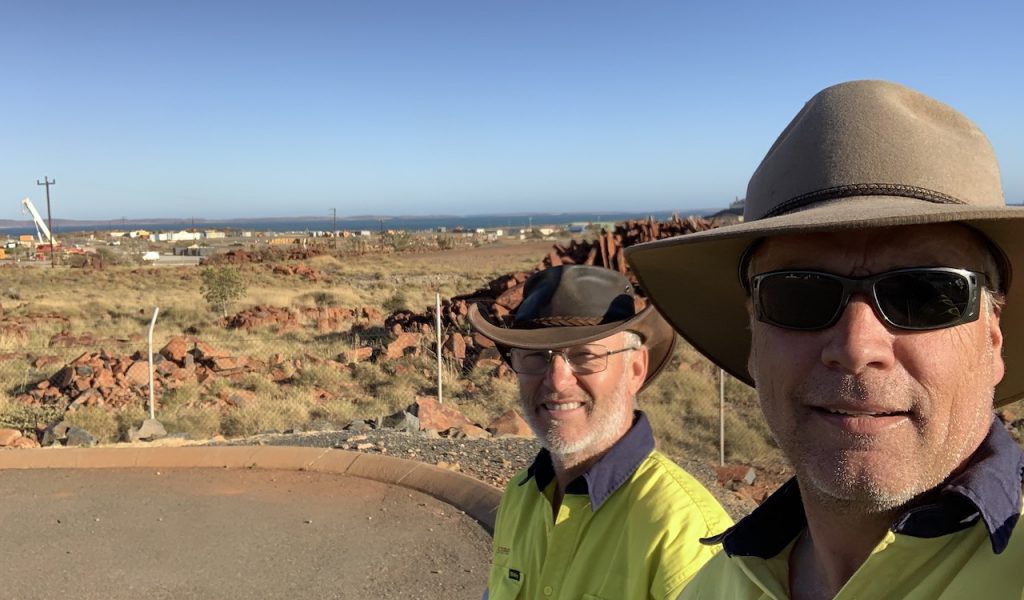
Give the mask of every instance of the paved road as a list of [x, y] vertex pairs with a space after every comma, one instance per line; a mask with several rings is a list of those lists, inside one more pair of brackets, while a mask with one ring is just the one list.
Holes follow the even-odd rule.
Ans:
[[490, 538], [478, 523], [447, 504], [410, 489], [333, 473], [252, 469], [192, 469], [130, 468], [96, 469], [0, 470], [0, 598], [41, 599], [65, 598], [114, 600], [144, 598], [374, 599], [378, 598], [479, 599], [486, 578]]

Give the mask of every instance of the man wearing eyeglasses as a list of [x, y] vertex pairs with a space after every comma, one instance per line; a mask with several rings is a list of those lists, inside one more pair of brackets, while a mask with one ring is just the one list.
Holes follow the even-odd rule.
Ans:
[[[680, 598], [912, 599], [1021, 598], [1024, 593], [1024, 533], [1017, 524], [1021, 510], [1024, 455], [992, 410], [1024, 397], [1024, 284], [1010, 280], [1024, 255], [1024, 209], [1005, 206], [995, 154], [982, 132], [954, 109], [900, 85], [877, 81], [856, 81], [827, 88], [809, 101], [774, 144], [748, 184], [744, 223], [626, 249], [629, 262], [652, 299], [680, 333], [719, 365], [757, 388], [764, 417], [797, 475], [733, 528], [704, 541], [724, 549], [692, 581]], [[701, 281], [700, 285], [679, 289], [679, 281]]]
[[492, 565], [485, 599], [498, 600], [517, 598], [672, 599], [717, 549], [701, 545], [698, 540], [728, 526], [732, 521], [704, 487], [657, 450], [647, 417], [635, 409], [635, 397], [668, 362], [675, 344], [675, 333], [651, 306], [644, 307], [626, 278], [618, 272], [591, 266], [560, 266], [539, 271], [525, 282], [523, 299], [508, 327], [489, 321], [475, 304], [468, 317], [475, 329], [497, 343], [518, 376], [522, 414], [544, 446], [532, 465], [512, 478], [502, 498], [495, 525]]

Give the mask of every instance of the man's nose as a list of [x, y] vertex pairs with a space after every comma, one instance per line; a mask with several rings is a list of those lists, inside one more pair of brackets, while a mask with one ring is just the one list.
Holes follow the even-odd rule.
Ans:
[[546, 376], [550, 389], [559, 390], [575, 383], [575, 376], [564, 352], [553, 352], [550, 359]]
[[895, 336], [875, 312], [870, 301], [859, 293], [851, 297], [838, 322], [823, 332], [827, 337], [822, 352], [822, 361], [826, 366], [852, 374], [857, 374], [869, 368], [886, 369], [894, 364], [893, 341]]

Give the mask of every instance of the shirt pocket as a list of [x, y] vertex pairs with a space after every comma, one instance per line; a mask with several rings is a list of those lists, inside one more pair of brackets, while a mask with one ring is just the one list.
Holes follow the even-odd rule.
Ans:
[[521, 582], [503, 578], [497, 585], [497, 589], [489, 589], [489, 600], [513, 600], [518, 599], [521, 591]]
[[521, 570], [509, 564], [509, 557], [495, 557], [491, 572], [488, 600], [514, 600], [520, 597], [524, 576]]

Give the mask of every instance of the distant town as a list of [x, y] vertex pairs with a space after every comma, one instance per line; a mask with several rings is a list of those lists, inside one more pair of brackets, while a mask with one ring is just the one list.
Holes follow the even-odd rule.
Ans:
[[[554, 213], [471, 215], [325, 217], [297, 217], [215, 220], [150, 219], [103, 221], [52, 220], [43, 216], [28, 198], [21, 203], [32, 219], [27, 221], [0, 221], [0, 260], [77, 264], [94, 260], [93, 255], [102, 254], [106, 262], [137, 262], [188, 263], [182, 258], [168, 261], [169, 257], [201, 257], [224, 250], [225, 246], [277, 246], [327, 242], [338, 248], [340, 243], [359, 249], [374, 241], [395, 243], [400, 238], [443, 238], [443, 243], [491, 243], [503, 240], [520, 240], [597, 235], [602, 229], [611, 231], [617, 222], [638, 219], [664, 220], [676, 215], [679, 211], [655, 211], [648, 213]], [[742, 213], [742, 201], [738, 200], [725, 210], [692, 211], [688, 214], [718, 218], [738, 219]]]

